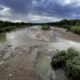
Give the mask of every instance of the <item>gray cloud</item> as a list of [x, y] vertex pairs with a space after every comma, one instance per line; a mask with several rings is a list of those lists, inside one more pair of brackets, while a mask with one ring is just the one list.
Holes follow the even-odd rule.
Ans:
[[[77, 15], [78, 18], [80, 16], [78, 15], [80, 12], [80, 0], [75, 0], [77, 1], [73, 0], [49, 0], [45, 1], [47, 0], [41, 0], [43, 1], [39, 0], [35, 0], [36, 1], [35, 4], [36, 3], [37, 6], [34, 7], [34, 12], [38, 14], [46, 14], [50, 16], [54, 16], [64, 18], [77, 18], [73, 15]], [[34, 3], [34, 0], [33, 1], [33, 5]], [[40, 3], [40, 5], [38, 5], [37, 4], [39, 4]], [[41, 4], [40, 2], [41, 1]]]
[[[66, 19], [79, 19], [80, 17], [80, 0], [0, 0], [0, 19], [7, 20], [13, 20], [11, 21], [18, 20], [27, 22], [30, 21], [28, 22], [35, 20], [38, 22], [39, 20], [40, 22], [43, 21], [44, 23], [45, 19], [45, 17], [43, 20], [42, 16], [47, 16], [46, 18], [47, 20], [45, 21], [51, 21], [51, 19], [55, 21], [55, 20]], [[31, 18], [35, 18], [34, 17], [38, 19], [33, 19]], [[39, 17], [35, 17], [38, 16], [39, 16]], [[31, 15], [33, 16], [30, 16]], [[41, 19], [40, 17], [41, 16]], [[51, 17], [53, 18], [50, 18]]]
[[4, 5], [10, 8], [11, 8], [12, 11], [20, 13], [28, 13], [31, 9], [32, 5], [31, 7], [32, 3], [32, 0], [3, 0], [2, 3]]

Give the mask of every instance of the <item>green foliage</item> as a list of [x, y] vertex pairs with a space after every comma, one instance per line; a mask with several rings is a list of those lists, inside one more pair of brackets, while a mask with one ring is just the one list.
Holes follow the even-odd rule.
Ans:
[[57, 23], [58, 24], [64, 26], [80, 26], [80, 20], [63, 20]]
[[0, 42], [4, 42], [6, 40], [6, 36], [5, 33], [0, 33]]
[[67, 75], [68, 75], [71, 80], [80, 80], [80, 57], [76, 56], [78, 57], [75, 57], [75, 58], [71, 60], [67, 60], [65, 65], [64, 70], [65, 70]]
[[[67, 19], [57, 22], [45, 23], [41, 23], [39, 24], [39, 23], [35, 25], [41, 25], [45, 26], [44, 25], [48, 26], [52, 26], [59, 27], [66, 28], [66, 29], [78, 34], [80, 34], [80, 20], [79, 19], [71, 20], [65, 20]], [[47, 30], [47, 28], [45, 27], [41, 28], [44, 30]], [[74, 27], [75, 25], [75, 29]], [[78, 27], [77, 28], [77, 26], [78, 26]]]
[[50, 26], [46, 25], [45, 25], [40, 28], [43, 30], [50, 30]]
[[65, 26], [64, 28], [68, 29], [66, 30], [71, 30], [71, 27], [73, 26]]
[[14, 29], [19, 28], [23, 26], [29, 26], [36, 25], [40, 25], [43, 27], [40, 29], [44, 30], [48, 30], [51, 28], [49, 26], [62, 27], [67, 29], [70, 30], [75, 33], [80, 34], [80, 20], [63, 20], [58, 22], [44, 23], [31, 23], [17, 22], [17, 23], [5, 21], [0, 21], [0, 32], [13, 30]]
[[32, 23], [30, 23], [18, 22], [14, 23], [14, 22], [2, 21], [0, 21], [0, 32], [8, 31], [18, 28], [25, 26], [27, 27], [28, 26], [32, 26]]
[[79, 52], [77, 52], [74, 48], [70, 48], [67, 50], [63, 50], [58, 52], [59, 55], [58, 55], [60, 59], [64, 61], [64, 62], [71, 59], [71, 61], [74, 57], [79, 56]]
[[80, 34], [80, 26], [72, 26], [70, 30], [73, 32], [78, 33], [76, 34]]
[[[58, 61], [62, 66], [62, 67], [65, 71], [67, 75], [68, 75], [70, 80], [80, 80], [80, 52], [79, 52], [73, 48], [70, 48], [67, 50], [58, 51], [58, 55], [57, 53], [56, 58], [57, 62], [58, 60], [57, 64], [58, 66]], [[54, 58], [53, 56], [52, 63], [55, 64], [55, 59], [54, 61], [55, 56]], [[52, 65], [53, 67], [55, 66], [53, 65]]]
[[65, 26], [66, 29], [78, 34], [80, 34], [80, 26]]

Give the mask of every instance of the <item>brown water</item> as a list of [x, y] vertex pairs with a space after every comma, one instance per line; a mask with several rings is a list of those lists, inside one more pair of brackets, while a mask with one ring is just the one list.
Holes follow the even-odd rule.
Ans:
[[[51, 66], [50, 65], [51, 59], [53, 55], [54, 54], [55, 54], [56, 49], [65, 49], [70, 47], [74, 47], [80, 49], [80, 36], [72, 33], [70, 32], [66, 32], [64, 31], [66, 30], [62, 29], [55, 28], [50, 31], [43, 31], [39, 29], [41, 28], [30, 27], [32, 28], [26, 28], [10, 32], [6, 33], [1, 33], [0, 36], [0, 80], [56, 80], [56, 73], [53, 73], [55, 72], [51, 70]], [[63, 80], [65, 79], [60, 78]]]

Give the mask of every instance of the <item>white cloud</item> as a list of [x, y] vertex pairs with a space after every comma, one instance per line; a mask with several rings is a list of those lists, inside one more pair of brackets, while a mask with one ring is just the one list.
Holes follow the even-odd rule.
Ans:
[[71, 0], [57, 0], [58, 4], [62, 5], [63, 6], [70, 4]]
[[62, 19], [59, 18], [46, 16], [37, 15], [29, 14], [28, 19], [29, 23], [30, 21], [33, 22], [51, 22], [60, 21]]
[[10, 16], [11, 12], [11, 9], [5, 6], [0, 5], [0, 8], [2, 8], [0, 11], [0, 15], [5, 16]]
[[[31, 13], [27, 15], [22, 15], [24, 16], [20, 15], [17, 14], [15, 15], [14, 16], [13, 18], [12, 13], [10, 17], [9, 16], [1, 17], [0, 18], [2, 20], [6, 21], [7, 20], [8, 21], [19, 22], [23, 21], [21, 22], [39, 22], [37, 23], [41, 22], [39, 23], [44, 22], [53, 22], [61, 20], [60, 18], [52, 17], [47, 16], [43, 16], [35, 14], [31, 14]], [[2, 9], [4, 10], [3, 12], [4, 14], [6, 10]], [[8, 9], [7, 8], [7, 10], [8, 10]], [[5, 13], [5, 15], [6, 15], [6, 14]]]
[[23, 22], [20, 20], [15, 20], [12, 22]]
[[80, 5], [80, 0], [56, 0], [58, 4], [63, 5], [61, 6], [71, 5], [75, 7], [79, 7]]

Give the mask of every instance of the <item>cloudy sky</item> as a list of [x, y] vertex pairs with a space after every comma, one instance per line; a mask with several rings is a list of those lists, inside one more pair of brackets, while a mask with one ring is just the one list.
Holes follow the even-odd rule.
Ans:
[[80, 0], [0, 0], [0, 20], [5, 20], [19, 22], [19, 21], [28, 22], [49, 22], [58, 21], [64, 19], [80, 19]]

